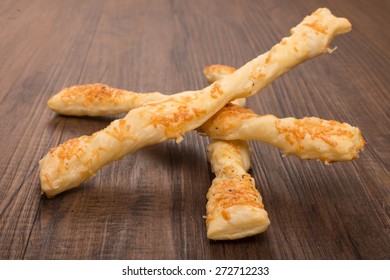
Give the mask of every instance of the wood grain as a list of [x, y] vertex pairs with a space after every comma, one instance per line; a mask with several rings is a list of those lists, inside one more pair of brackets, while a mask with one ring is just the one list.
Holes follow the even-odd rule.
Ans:
[[[289, 1], [285, 0], [271, 1], [239, 0], [223, 1], [134, 0], [130, 1], [96, 1], [2, 0], [0, 7], [0, 156], [0, 259], [390, 259], [390, 253], [390, 107], [388, 77], [390, 61], [389, 1]], [[41, 196], [37, 162], [54, 146], [67, 140], [104, 128], [113, 118], [74, 118], [55, 115], [46, 106], [47, 99], [64, 87], [76, 84], [99, 82], [125, 89], [171, 93], [204, 87], [206, 82], [201, 73], [203, 66], [217, 63], [228, 64], [237, 67], [270, 48], [289, 32], [303, 17], [321, 6], [327, 6], [337, 15], [347, 17], [353, 23], [353, 31], [334, 40], [338, 50], [331, 55], [321, 56], [298, 67], [273, 83], [261, 93], [248, 99], [248, 106], [259, 113], [270, 113], [282, 117], [314, 116], [348, 122], [361, 128], [368, 144], [361, 157], [351, 162], [337, 163], [327, 166], [315, 161], [303, 161], [293, 157], [283, 157], [278, 150], [265, 144], [252, 142], [253, 162], [252, 174], [262, 195], [272, 224], [267, 232], [258, 236], [230, 242], [207, 241], [204, 221], [206, 193], [213, 177], [205, 153], [208, 140], [191, 131], [181, 144], [167, 142], [145, 148], [106, 167], [79, 188], [50, 199]]]

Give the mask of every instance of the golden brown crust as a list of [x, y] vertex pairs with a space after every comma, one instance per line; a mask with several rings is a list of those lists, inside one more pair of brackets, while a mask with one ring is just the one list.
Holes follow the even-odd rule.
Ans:
[[359, 129], [348, 124], [332, 120], [328, 121], [314, 117], [306, 117], [302, 119], [286, 118], [280, 119], [271, 115], [267, 115], [259, 116], [252, 111], [233, 104], [229, 104], [212, 117], [211, 119], [199, 128], [200, 131], [215, 139], [232, 140], [238, 139], [245, 140], [255, 140], [264, 142], [275, 146], [286, 152], [286, 154], [293, 154], [303, 159], [316, 159], [321, 160], [327, 163], [331, 162], [351, 160], [357, 157], [359, 152], [364, 148], [365, 142]]
[[157, 92], [147, 93], [138, 93], [110, 87], [106, 84], [96, 84], [77, 85], [64, 89], [49, 99], [48, 103], [48, 107], [59, 114], [78, 116], [106, 116], [126, 113], [130, 110], [150, 103], [160, 101], [166, 99], [167, 96]]
[[[214, 184], [213, 189], [208, 192], [207, 197], [209, 199], [213, 198], [214, 202], [210, 207], [209, 211], [213, 213], [215, 209], [220, 207], [225, 209], [235, 205], [251, 206], [264, 209], [264, 206], [262, 202], [259, 198], [260, 194], [259, 194], [258, 190], [253, 187], [253, 179], [248, 173], [238, 176], [234, 176], [234, 178], [226, 178], [225, 180], [218, 182]], [[209, 216], [207, 221], [209, 221], [210, 217]], [[232, 169], [234, 167], [228, 166]]]
[[[48, 100], [48, 107], [59, 114], [77, 116], [105, 116], [126, 113], [130, 110], [151, 103], [165, 100], [168, 96], [158, 92], [148, 93], [138, 93], [121, 89], [114, 88], [104, 84], [97, 83], [93, 84], [78, 85], [66, 88], [62, 90]], [[211, 83], [223, 78], [235, 71], [235, 68], [224, 65], [212, 65], [205, 68], [204, 72], [209, 82]], [[217, 98], [216, 94], [223, 94], [219, 84], [215, 84], [210, 93], [213, 98]]]
[[208, 147], [208, 157], [216, 177], [213, 181], [211, 186], [207, 194], [206, 217], [207, 234], [208, 238], [216, 240], [231, 239], [237, 239], [257, 234], [267, 230], [269, 223], [268, 215], [264, 208], [261, 196], [259, 192], [255, 187], [255, 182], [251, 175], [246, 172], [250, 165], [244, 162], [250, 157], [249, 145], [244, 141], [229, 141], [213, 140]]
[[326, 121], [321, 119], [304, 117], [306, 118], [294, 120], [293, 126], [284, 126], [281, 120], [275, 121], [275, 125], [279, 132], [285, 134], [285, 138], [292, 144], [296, 142], [301, 150], [304, 148], [302, 144], [304, 139], [308, 134], [313, 139], [319, 139], [331, 146], [335, 147], [339, 144], [331, 137], [333, 136], [347, 138], [353, 138], [354, 135], [353, 132], [347, 129], [346, 124], [340, 123], [334, 120]]
[[[170, 97], [159, 92], [147, 93], [139, 93], [111, 87], [106, 84], [94, 84], [78, 85], [66, 88], [62, 90], [48, 100], [48, 107], [58, 114], [74, 116], [106, 116], [126, 113], [132, 109], [152, 103], [162, 101]], [[223, 78], [234, 72], [235, 68], [224, 65], [212, 65], [205, 68], [206, 77], [210, 83]], [[217, 82], [210, 91], [210, 97], [215, 98], [224, 93]], [[244, 97], [234, 101], [242, 106], [246, 103]], [[182, 98], [182, 102], [188, 102], [194, 98], [186, 96]], [[205, 113], [199, 110], [199, 114]], [[214, 77], [210, 80], [210, 75]]]
[[[116, 105], [120, 103], [118, 97], [122, 96], [127, 92], [125, 91], [109, 87], [103, 84], [92, 84], [88, 85], [78, 86], [77, 90], [83, 93], [81, 94], [85, 97], [83, 105], [86, 107], [94, 106], [94, 104], [103, 104], [112, 103]], [[64, 91], [61, 97], [62, 100], [71, 104], [76, 102], [77, 95], [75, 97], [73, 89], [76, 87], [72, 87], [64, 90]]]

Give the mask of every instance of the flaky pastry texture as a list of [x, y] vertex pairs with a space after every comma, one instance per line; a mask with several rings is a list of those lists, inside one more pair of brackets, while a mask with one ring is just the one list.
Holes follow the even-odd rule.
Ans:
[[246, 141], [229, 141], [213, 140], [208, 147], [208, 156], [212, 169], [216, 176], [207, 194], [206, 216], [207, 238], [215, 240], [227, 240], [243, 238], [264, 232], [268, 227], [270, 223], [267, 212], [264, 209], [261, 196], [259, 192], [255, 187], [255, 181], [247, 172], [250, 166], [250, 152], [249, 147]]
[[83, 182], [91, 177], [102, 167], [142, 147], [171, 139], [181, 140], [183, 134], [200, 126], [221, 109], [231, 100], [250, 96], [255, 94], [275, 79], [303, 61], [319, 55], [327, 51], [331, 41], [336, 35], [347, 32], [352, 28], [347, 19], [334, 17], [327, 8], [321, 8], [305, 18], [301, 23], [291, 30], [291, 36], [283, 39], [269, 51], [249, 62], [227, 77], [199, 91], [184, 92], [170, 96], [168, 99], [143, 106], [130, 111], [123, 119], [113, 121], [108, 127], [91, 135], [70, 140], [51, 150], [40, 162], [40, 175], [42, 191], [49, 197], [78, 186]]
[[48, 100], [48, 107], [59, 114], [74, 116], [106, 116], [115, 115], [128, 112], [132, 109], [140, 107], [150, 103], [165, 100], [168, 96], [158, 92], [146, 93], [138, 93], [121, 89], [113, 88], [106, 85], [97, 83], [98, 84], [90, 84], [73, 86], [62, 90]]
[[348, 124], [332, 120], [329, 121], [314, 117], [306, 117], [302, 119], [288, 118], [278, 118], [272, 115], [266, 115], [260, 116], [256, 114], [251, 110], [232, 104], [228, 104], [203, 125], [198, 129], [213, 138], [227, 140], [255, 140], [267, 143], [279, 148], [287, 154], [293, 154], [302, 159], [316, 159], [324, 161], [326, 163], [337, 161], [347, 161], [358, 157], [358, 153], [364, 148], [365, 142], [359, 129]]
[[[72, 116], [108, 116], [126, 113], [133, 109], [155, 102], [162, 101], [170, 97], [159, 92], [143, 93], [139, 93], [111, 87], [104, 84], [97, 83], [93, 84], [77, 85], [63, 89], [55, 95], [50, 98], [47, 103], [49, 108], [58, 114]], [[206, 67], [202, 70], [210, 84], [227, 76], [237, 70], [232, 67], [218, 64]], [[236, 101], [242, 106], [245, 104], [245, 100], [241, 98]]]

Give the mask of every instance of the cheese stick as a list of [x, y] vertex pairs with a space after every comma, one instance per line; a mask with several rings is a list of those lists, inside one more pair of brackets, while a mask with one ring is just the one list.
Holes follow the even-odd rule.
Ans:
[[[133, 109], [143, 106], [147, 104], [164, 100], [170, 97], [159, 92], [145, 93], [140, 93], [114, 88], [104, 84], [94, 84], [78, 85], [66, 88], [50, 98], [47, 103], [49, 108], [59, 114], [73, 116], [106, 116], [115, 115], [128, 112]], [[206, 67], [202, 70], [210, 84], [225, 77], [237, 70], [232, 67], [224, 65], [213, 65]], [[239, 99], [242, 106], [245, 102], [244, 99]]]
[[168, 99], [131, 110], [123, 119], [113, 121], [108, 127], [91, 135], [69, 140], [57, 147], [52, 149], [40, 162], [40, 176], [42, 191], [49, 197], [78, 186], [83, 182], [93, 176], [99, 169], [113, 161], [118, 160], [127, 154], [135, 151], [142, 147], [171, 139], [181, 140], [183, 134], [200, 126], [221, 109], [231, 100], [250, 96], [255, 94], [275, 79], [297, 65], [306, 60], [327, 52], [331, 40], [337, 35], [347, 32], [351, 29], [351, 25], [347, 19], [334, 17], [328, 9], [322, 8], [305, 18], [301, 23], [291, 30], [291, 36], [283, 39], [269, 51], [249, 62], [227, 77], [201, 90], [184, 92], [170, 96]]
[[[206, 218], [207, 238], [215, 240], [233, 240], [252, 236], [266, 231], [270, 223], [268, 218], [268, 214], [265, 210], [260, 193], [256, 188], [254, 178], [247, 172], [250, 168], [251, 164], [251, 153], [247, 141], [238, 140], [234, 141], [228, 141], [212, 139], [207, 149], [208, 159], [215, 176], [206, 196], [207, 200], [206, 211]], [[219, 80], [234, 72], [236, 69], [232, 67], [224, 65], [211, 65], [202, 70], [209, 83]], [[230, 102], [236, 106], [244, 106], [246, 102], [246, 98], [241, 98]]]
[[[257, 234], [266, 230], [269, 224], [267, 213], [264, 208], [260, 194], [255, 188], [254, 179], [246, 172], [250, 166], [250, 154], [249, 147], [246, 141], [229, 141], [217, 140], [208, 145], [208, 157], [213, 170], [216, 176], [208, 193], [207, 216], [206, 222], [208, 238], [216, 240], [227, 239], [237, 239]], [[162, 100], [169, 97], [165, 95], [152, 93], [138, 93], [112, 88], [106, 85], [98, 84], [75, 86], [63, 90], [48, 101], [49, 107], [58, 113], [69, 115], [87, 115], [91, 116], [122, 113], [122, 110], [128, 110], [142, 106], [154, 101]], [[213, 65], [204, 68], [203, 72], [210, 84], [219, 80], [235, 71], [235, 68], [223, 65]], [[245, 98], [234, 100], [234, 103], [244, 107]], [[252, 203], [255, 196], [256, 203]], [[233, 196], [232, 189], [235, 191]]]
[[358, 157], [358, 153], [364, 148], [365, 142], [359, 129], [346, 123], [342, 123], [332, 120], [328, 121], [314, 117], [306, 117], [302, 119], [288, 118], [278, 118], [272, 115], [266, 115], [260, 116], [256, 114], [251, 110], [232, 104], [228, 104], [203, 125], [198, 130], [213, 138], [227, 140], [233, 140], [237, 139], [246, 140], [256, 140], [270, 144], [284, 151], [287, 155], [293, 154], [302, 159], [316, 159], [324, 161], [326, 163], [337, 161], [347, 161]]
[[113, 88], [106, 85], [97, 83], [97, 84], [76, 85], [62, 90], [48, 100], [47, 104], [49, 108], [59, 114], [71, 116], [106, 116], [115, 115], [128, 112], [132, 109], [141, 107], [147, 104], [167, 99], [169, 96], [158, 92], [144, 93], [138, 93], [131, 91]]
[[247, 172], [250, 167], [250, 152], [249, 147], [246, 141], [229, 141], [213, 140], [208, 147], [208, 156], [212, 169], [216, 176], [207, 194], [206, 216], [207, 238], [217, 240], [238, 239], [258, 234], [265, 231], [268, 227], [270, 223], [267, 212], [264, 209], [261, 196], [259, 192], [255, 187], [255, 181]]
[[[238, 140], [236, 141], [228, 141], [212, 139], [207, 149], [208, 160], [215, 175], [206, 197], [208, 201], [206, 207], [206, 216], [207, 238], [215, 240], [230, 240], [242, 238], [258, 234], [264, 232], [268, 227], [270, 223], [268, 218], [268, 214], [264, 209], [260, 192], [256, 189], [254, 178], [247, 172], [250, 168], [251, 164], [251, 153], [247, 141]], [[240, 106], [246, 99], [237, 99], [232, 102], [236, 106]]]

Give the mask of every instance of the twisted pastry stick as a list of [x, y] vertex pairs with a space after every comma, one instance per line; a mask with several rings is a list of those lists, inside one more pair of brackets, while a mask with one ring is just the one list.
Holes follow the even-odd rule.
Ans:
[[213, 140], [208, 147], [208, 156], [212, 169], [216, 176], [207, 194], [206, 217], [207, 237], [214, 240], [237, 239], [257, 234], [265, 231], [268, 227], [270, 223], [267, 212], [264, 209], [261, 196], [259, 192], [255, 187], [255, 181], [247, 172], [250, 167], [250, 152], [249, 147], [246, 141], [229, 141]]
[[[212, 142], [208, 145], [207, 154], [212, 170], [216, 176], [212, 182], [207, 194], [206, 216], [207, 238], [215, 240], [230, 240], [242, 238], [258, 234], [266, 231], [270, 223], [267, 212], [265, 211], [260, 192], [256, 189], [254, 178], [247, 172], [250, 168], [251, 162], [251, 153], [247, 141], [238, 140], [234, 141], [228, 141], [212, 139]], [[215, 79], [223, 78], [223, 75], [227, 75], [234, 71], [232, 67], [220, 65], [214, 65], [204, 68], [204, 73], [208, 81], [211, 82]], [[223, 111], [229, 104], [240, 107], [245, 105], [245, 99], [241, 98], [233, 101], [224, 107]]]
[[61, 145], [52, 149], [40, 162], [40, 176], [42, 190], [49, 198], [66, 190], [76, 187], [94, 175], [98, 169], [113, 161], [118, 160], [127, 154], [145, 146], [157, 143], [174, 138], [180, 141], [184, 133], [200, 126], [221, 109], [231, 100], [250, 96], [255, 94], [275, 79], [297, 65], [306, 60], [326, 52], [331, 41], [335, 36], [349, 31], [352, 27], [347, 19], [334, 17], [328, 9], [322, 8], [307, 17], [297, 26], [291, 30], [291, 36], [283, 39], [269, 51], [257, 57], [227, 77], [201, 90], [176, 94], [163, 101], [150, 104], [132, 110], [122, 119], [113, 121], [108, 127], [90, 136], [85, 136], [67, 141]]
[[73, 116], [106, 116], [115, 115], [123, 113], [127, 113], [131, 110], [145, 105], [151, 103], [165, 100], [170, 97], [159, 92], [145, 93], [139, 93], [113, 88], [103, 84], [88, 84], [74, 86], [64, 89], [49, 99], [48, 103], [48, 107], [59, 114]]
[[328, 121], [314, 117], [306, 117], [302, 119], [288, 118], [283, 118], [279, 119], [272, 115], [266, 115], [260, 116], [256, 114], [251, 110], [233, 104], [229, 104], [220, 111], [198, 129], [209, 136], [217, 139], [230, 140], [240, 139], [243, 140], [255, 140], [270, 144], [282, 150], [287, 154], [294, 154], [302, 159], [316, 159], [324, 161], [326, 163], [337, 161], [347, 161], [358, 157], [359, 151], [363, 149], [365, 142], [359, 129], [346, 123], [342, 123], [332, 120]]
[[[206, 209], [206, 222], [208, 238], [216, 240], [241, 238], [257, 234], [266, 230], [269, 224], [267, 213], [264, 208], [260, 194], [255, 187], [254, 180], [246, 171], [250, 169], [250, 154], [249, 147], [246, 141], [232, 141], [214, 140], [208, 147], [208, 157], [213, 170], [216, 175], [207, 195], [208, 201]], [[115, 106], [122, 106], [114, 113], [123, 113], [120, 110], [137, 108], [148, 103], [151, 96], [157, 98], [151, 102], [168, 98], [167, 95], [148, 93], [141, 94], [123, 90], [111, 88], [105, 85], [95, 84], [91, 85], [74, 86], [63, 90], [51, 98], [48, 103], [50, 108], [59, 113], [70, 115], [105, 115], [115, 110]], [[236, 71], [233, 67], [222, 65], [213, 65], [204, 68], [203, 72], [210, 84]], [[237, 105], [244, 106], [246, 100], [243, 98], [232, 101]]]
[[[159, 92], [145, 93], [139, 93], [110, 87], [103, 84], [89, 84], [85, 85], [78, 85], [63, 89], [48, 100], [48, 107], [59, 114], [73, 116], [106, 116], [115, 115], [128, 112], [133, 109], [143, 106], [150, 103], [166, 100], [170, 97]], [[207, 67], [203, 71], [209, 83], [212, 83], [225, 77], [237, 70], [233, 67], [222, 65], [212, 65]], [[241, 105], [245, 104], [245, 99], [238, 99]]]

